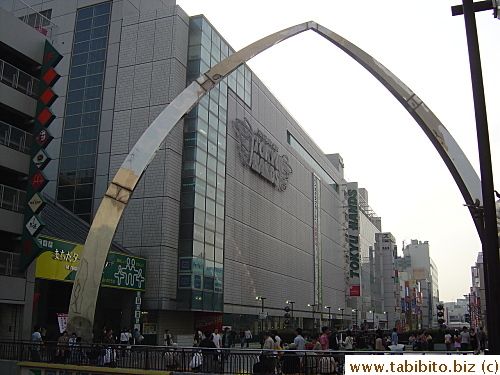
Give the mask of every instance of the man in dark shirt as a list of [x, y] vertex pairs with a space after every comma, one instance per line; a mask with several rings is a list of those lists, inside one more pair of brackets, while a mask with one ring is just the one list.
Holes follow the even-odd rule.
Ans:
[[213, 340], [212, 331], [208, 330], [204, 332], [205, 338], [200, 342], [199, 347], [202, 348], [203, 359], [202, 364], [202, 372], [211, 374], [215, 359], [214, 353], [215, 354], [217, 347]]

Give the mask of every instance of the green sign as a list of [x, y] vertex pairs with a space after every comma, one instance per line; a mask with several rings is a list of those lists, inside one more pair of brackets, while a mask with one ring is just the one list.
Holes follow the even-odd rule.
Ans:
[[[40, 254], [36, 261], [36, 267], [35, 276], [41, 278], [71, 282], [74, 281], [81, 257], [81, 253], [83, 249], [83, 245], [44, 236], [38, 236], [39, 245], [42, 249]], [[101, 282], [101, 286], [144, 291], [145, 287], [146, 259], [110, 251], [108, 254]]]

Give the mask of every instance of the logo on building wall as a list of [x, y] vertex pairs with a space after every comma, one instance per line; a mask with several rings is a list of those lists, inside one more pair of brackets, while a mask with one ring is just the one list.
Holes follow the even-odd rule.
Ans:
[[232, 122], [237, 134], [238, 150], [240, 159], [244, 165], [248, 167], [265, 179], [274, 186], [281, 191], [286, 190], [289, 176], [293, 172], [287, 155], [279, 155], [279, 151], [278, 146], [259, 130], [253, 130], [251, 125], [245, 117], [243, 120], [237, 119]]
[[352, 297], [357, 297], [361, 296], [360, 279], [360, 246], [359, 237], [360, 233], [359, 226], [358, 187], [357, 183], [348, 183], [347, 186], [348, 227], [348, 245], [349, 249], [348, 264], [349, 296]]

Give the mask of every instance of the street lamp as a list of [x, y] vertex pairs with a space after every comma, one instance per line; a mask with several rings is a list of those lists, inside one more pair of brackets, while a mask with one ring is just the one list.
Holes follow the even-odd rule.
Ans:
[[291, 314], [292, 324], [292, 328], [295, 328], [294, 313], [294, 309], [293, 304], [294, 306], [295, 301], [288, 300], [284, 303], [292, 305], [291, 306]]
[[331, 306], [326, 306], [324, 307], [328, 309], [328, 325], [330, 329], [332, 329], [331, 324]]
[[372, 313], [372, 324], [374, 330], [375, 327], [375, 321], [374, 316], [375, 312], [374, 310], [370, 310], [369, 313]]
[[[267, 316], [264, 318], [264, 302], [266, 298], [267, 297], [257, 296], [254, 298], [257, 300], [261, 300], [262, 304], [261, 305], [261, 309], [262, 313], [261, 320], [263, 319], [266, 319], [266, 324], [267, 322]], [[263, 322], [261, 326], [262, 328], [262, 332], [264, 328], [264, 326]]]
[[315, 323], [315, 310], [316, 304], [308, 304], [308, 306], [312, 308], [313, 324], [313, 331], [314, 329], [316, 324]]
[[354, 311], [355, 315], [355, 321], [353, 327], [353, 328], [357, 330], [358, 328], [358, 310], [356, 309], [352, 309], [351, 312], [351, 320], [352, 318], [352, 314]]
[[341, 311], [341, 319], [340, 330], [344, 329], [343, 328], [344, 312], [344, 308], [339, 308], [339, 311]]

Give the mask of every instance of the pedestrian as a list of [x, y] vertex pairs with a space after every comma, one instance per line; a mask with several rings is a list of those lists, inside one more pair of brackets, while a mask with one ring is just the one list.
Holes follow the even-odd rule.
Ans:
[[281, 342], [282, 344], [282, 340], [281, 338], [278, 334], [278, 331], [276, 330], [272, 330], [271, 332], [271, 336], [273, 339], [275, 343], [276, 349], [280, 350], [282, 349]]
[[469, 341], [471, 349], [472, 350], [475, 352], [478, 350], [478, 338], [474, 328], [471, 328], [470, 333]]
[[68, 336], [68, 331], [64, 331], [58, 339], [56, 346], [55, 357], [55, 362], [58, 363], [63, 363], [65, 362], [66, 352], [68, 344], [69, 337]]
[[214, 332], [212, 336], [212, 339], [215, 344], [217, 348], [221, 348], [222, 343], [222, 339], [220, 334], [218, 332], [218, 328], [215, 328]]
[[246, 347], [249, 348], [249, 344], [251, 340], [253, 337], [251, 332], [249, 328], [247, 328], [245, 332], [245, 335]]
[[479, 349], [480, 351], [484, 351], [486, 347], [486, 334], [483, 329], [483, 327], [480, 327], [477, 336], [479, 345]]
[[41, 358], [40, 353], [41, 347], [43, 344], [43, 340], [41, 334], [41, 326], [37, 325], [36, 325], [30, 339], [31, 344], [30, 348], [31, 352], [31, 361], [34, 362], [41, 362]]
[[422, 344], [422, 349], [423, 351], [427, 351], [428, 349], [427, 340], [427, 336], [426, 331], [422, 330], [421, 334], [420, 335], [420, 340]]
[[454, 349], [457, 351], [459, 351], [461, 347], [461, 337], [459, 332], [458, 329], [456, 329], [454, 335]]
[[452, 335], [448, 332], [447, 332], [444, 337], [445, 341], [446, 349], [446, 351], [450, 351], [452, 350], [452, 346], [453, 340]]
[[165, 329], [165, 332], [163, 336], [163, 346], [165, 346], [169, 347], [172, 345], [173, 341], [172, 336], [169, 329]]
[[193, 338], [193, 347], [198, 347], [202, 340], [203, 339], [198, 328], [195, 328]]
[[135, 328], [134, 330], [133, 337], [134, 345], [139, 345], [142, 340], [139, 338], [142, 336], [138, 328]]
[[384, 344], [383, 334], [381, 330], [378, 329], [376, 332], [375, 349], [373, 350], [378, 351], [385, 351], [386, 349], [386, 348]]
[[73, 345], [71, 351], [70, 355], [68, 359], [68, 363], [73, 364], [80, 365], [89, 363], [88, 362], [88, 358], [85, 351], [81, 346], [82, 342], [82, 337], [76, 337]]
[[470, 335], [468, 331], [466, 326], [463, 326], [462, 332], [460, 332], [461, 340], [461, 345], [460, 349], [461, 351], [465, 351], [469, 350], [469, 345]]
[[338, 327], [334, 327], [334, 331], [329, 335], [329, 348], [332, 350], [338, 350], [340, 340], [341, 342], [342, 340], [341, 338], [339, 341], [339, 334]]
[[313, 334], [312, 336], [311, 334], [311, 341], [313, 345], [312, 350], [315, 351], [320, 351], [324, 350], [323, 347], [323, 346], [319, 340], [317, 335]]
[[216, 346], [213, 340], [212, 331], [208, 330], [204, 332], [205, 338], [200, 342], [199, 347], [205, 349], [202, 349], [202, 362], [201, 369], [202, 367], [202, 372], [207, 373], [211, 373], [214, 366], [214, 357]]
[[429, 332], [428, 331], [426, 337], [427, 347], [428, 351], [434, 351], [434, 346], [433, 339]]
[[244, 348], [245, 342], [245, 333], [243, 329], [240, 329], [239, 335], [240, 345], [241, 343], [241, 348]]
[[343, 343], [345, 347], [346, 350], [354, 350], [354, 339], [350, 330], [347, 330], [346, 333], [346, 337]]
[[398, 345], [398, 340], [399, 342], [398, 338], [397, 329], [396, 327], [392, 329], [394, 330], [393, 331], [391, 335], [391, 344], [394, 345]]
[[323, 326], [325, 327], [322, 327], [322, 334], [320, 338], [319, 337], [319, 341], [322, 347], [322, 350], [329, 350], [330, 348], [330, 331], [328, 327], [327, 326]]
[[120, 339], [121, 355], [124, 356], [125, 356], [127, 347], [130, 343], [127, 329], [124, 327], [121, 332], [120, 335]]
[[106, 335], [103, 340], [103, 344], [105, 348], [103, 361], [103, 365], [106, 366], [114, 367], [116, 363], [116, 350], [114, 346], [116, 343], [115, 339], [113, 336], [113, 329], [109, 329], [106, 334]]
[[303, 332], [301, 328], [297, 328], [295, 332], [296, 336], [294, 340], [294, 343], [297, 350], [305, 350], [305, 344], [306, 342], [302, 335], [302, 331]]
[[229, 328], [227, 327], [224, 328], [224, 333], [222, 337], [222, 344], [223, 348], [230, 348], [232, 343], [231, 341], [231, 337]]

